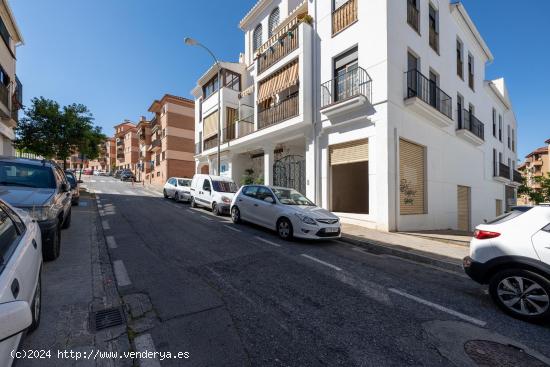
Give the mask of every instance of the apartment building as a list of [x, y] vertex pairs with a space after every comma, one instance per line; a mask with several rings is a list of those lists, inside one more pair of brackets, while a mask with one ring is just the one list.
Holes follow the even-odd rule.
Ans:
[[116, 139], [112, 137], [108, 137], [105, 142], [105, 148], [106, 160], [107, 164], [106, 169], [107, 172], [111, 172], [116, 165], [116, 159], [117, 161], [116, 154]]
[[[547, 177], [550, 172], [550, 139], [545, 142], [548, 145], [536, 149], [528, 154], [525, 158], [525, 160], [518, 168], [525, 180], [525, 185], [533, 189], [537, 190], [541, 188], [539, 183], [536, 180], [537, 177]], [[528, 196], [523, 196], [518, 199], [518, 204], [524, 205], [533, 204]]]
[[345, 221], [383, 230], [455, 229], [469, 231], [477, 224], [498, 214], [516, 203], [516, 189], [520, 184], [516, 167], [517, 124], [504, 79], [485, 80], [485, 65], [493, 61], [493, 55], [461, 3], [421, 0], [335, 0], [329, 1], [259, 0], [239, 24], [244, 33], [245, 50], [238, 63], [221, 63], [227, 75], [218, 84], [214, 66], [202, 76], [194, 90], [196, 121], [196, 170], [216, 173], [217, 127], [217, 93], [221, 93], [221, 174], [229, 176], [239, 184], [247, 174], [264, 183], [293, 187], [304, 192], [319, 205], [335, 212]]
[[149, 157], [144, 151], [144, 162], [150, 163], [150, 171], [146, 170], [146, 163], [144, 173], [145, 181], [153, 185], [163, 186], [169, 177], [192, 177], [195, 171], [194, 153], [194, 128], [194, 102], [188, 99], [168, 94], [166, 94], [159, 100], [155, 100], [147, 110], [155, 115], [147, 125], [143, 124], [144, 144], [146, 144], [148, 129], [150, 129], [150, 144], [148, 150]]
[[18, 121], [18, 111], [22, 106], [22, 85], [16, 74], [16, 50], [18, 46], [23, 44], [23, 40], [10, 7], [7, 1], [0, 2], [0, 36], [2, 39], [0, 49], [0, 155], [15, 155], [15, 150], [12, 143], [15, 137], [14, 129]]
[[146, 119], [143, 115], [137, 125], [137, 132], [139, 144], [138, 151], [139, 149], [139, 158], [137, 170], [136, 177], [138, 181], [142, 181], [147, 178], [148, 179], [147, 175], [151, 172], [152, 167], [151, 162], [151, 152], [150, 148], [151, 142], [151, 125]]
[[116, 169], [128, 169], [135, 173], [138, 160], [138, 142], [137, 129], [135, 124], [128, 120], [126, 120], [119, 125], [114, 126], [115, 131], [116, 151]]

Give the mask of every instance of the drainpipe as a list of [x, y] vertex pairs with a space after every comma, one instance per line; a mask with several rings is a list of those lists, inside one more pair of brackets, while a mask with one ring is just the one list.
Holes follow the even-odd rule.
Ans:
[[314, 201], [320, 206], [322, 206], [321, 189], [321, 166], [319, 150], [319, 129], [320, 119], [318, 119], [319, 114], [318, 95], [316, 86], [320, 84], [317, 79], [319, 65], [318, 49], [316, 40], [317, 30], [317, 0], [313, 0], [314, 10], [314, 15], [312, 24], [313, 30], [311, 34], [313, 55], [312, 82], [313, 112], [312, 110], [314, 154], [314, 163], [313, 161], [314, 169]]

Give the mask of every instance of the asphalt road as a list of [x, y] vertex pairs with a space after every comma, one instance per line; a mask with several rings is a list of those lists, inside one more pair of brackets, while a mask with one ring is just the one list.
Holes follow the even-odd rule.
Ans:
[[[137, 295], [147, 298], [151, 305], [131, 323], [140, 342], [150, 340], [157, 351], [188, 352], [190, 356], [186, 363], [195, 366], [305, 366], [476, 365], [465, 351], [465, 343], [474, 340], [490, 340], [500, 343], [495, 346], [474, 343], [479, 358], [489, 358], [486, 365], [527, 365], [530, 354], [548, 363], [550, 355], [550, 325], [532, 325], [510, 318], [496, 309], [483, 286], [477, 285], [464, 275], [395, 257], [371, 254], [364, 249], [337, 241], [309, 242], [286, 242], [279, 240], [275, 233], [247, 224], [233, 225], [228, 217], [217, 217], [202, 209], [191, 209], [188, 205], [167, 200], [137, 184], [123, 183], [111, 177], [85, 177], [85, 185], [99, 197], [99, 206], [120, 292], [123, 296]], [[164, 360], [161, 365], [182, 365], [182, 360]]]

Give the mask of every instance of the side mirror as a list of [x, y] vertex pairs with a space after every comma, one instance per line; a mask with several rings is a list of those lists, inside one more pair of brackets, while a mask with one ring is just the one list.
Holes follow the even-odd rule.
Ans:
[[31, 310], [29, 304], [25, 301], [14, 301], [0, 304], [0, 323], [2, 326], [0, 329], [0, 343], [4, 340], [21, 332], [28, 328], [32, 322]]
[[275, 202], [273, 198], [274, 197], [268, 196], [264, 198], [264, 201], [269, 203], [274, 204]]

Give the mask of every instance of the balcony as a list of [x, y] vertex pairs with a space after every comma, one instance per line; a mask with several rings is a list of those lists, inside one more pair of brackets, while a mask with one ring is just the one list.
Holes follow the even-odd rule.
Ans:
[[321, 84], [321, 111], [328, 117], [347, 112], [365, 104], [370, 105], [372, 98], [372, 80], [368, 73], [360, 66], [337, 76], [333, 79]]
[[157, 138], [151, 142], [151, 145], [150, 150], [155, 151], [157, 151], [161, 149], [162, 144], [161, 139]]
[[216, 136], [209, 138], [208, 139], [204, 141], [204, 151], [206, 151], [213, 148], [218, 146], [218, 139], [217, 134]]
[[117, 151], [116, 158], [120, 160], [124, 160], [125, 159], [125, 155], [124, 152], [118, 152]]
[[332, 34], [333, 36], [339, 33], [344, 30], [357, 21], [358, 17], [357, 16], [357, 6], [358, 0], [349, 0], [337, 9], [334, 10], [332, 14]]
[[506, 165], [500, 162], [498, 164], [498, 176], [494, 177], [498, 180], [505, 183], [509, 182], [510, 178], [510, 168]]
[[265, 51], [258, 56], [258, 74], [261, 74], [271, 66], [288, 55], [299, 47], [299, 31], [298, 24], [296, 24], [279, 38], [272, 41], [272, 45]]
[[260, 129], [277, 124], [298, 115], [299, 111], [299, 93], [295, 92], [285, 99], [265, 109], [258, 112], [258, 129]]
[[235, 139], [236, 137], [236, 126], [237, 126], [235, 122], [231, 123], [230, 123], [227, 127], [222, 130], [222, 142], [225, 143]]
[[407, 92], [405, 98], [405, 103], [418, 113], [429, 119], [429, 121], [441, 127], [448, 127], [453, 123], [452, 116], [452, 98], [437, 86], [435, 82], [426, 77], [417, 70], [411, 70], [406, 73]]
[[199, 142], [195, 144], [195, 155], [201, 154], [202, 152], [202, 141], [199, 141]]
[[459, 112], [458, 117], [457, 135], [461, 137], [475, 145], [479, 145], [483, 144], [484, 140], [484, 124], [474, 116], [474, 114], [469, 111], [465, 109]]
[[523, 178], [521, 172], [517, 171], [518, 170], [513, 170], [513, 182], [520, 184], [524, 183], [523, 182]]
[[407, 22], [415, 31], [419, 33], [420, 31], [420, 20], [419, 11], [416, 6], [412, 4], [409, 2], [407, 2]]

